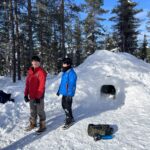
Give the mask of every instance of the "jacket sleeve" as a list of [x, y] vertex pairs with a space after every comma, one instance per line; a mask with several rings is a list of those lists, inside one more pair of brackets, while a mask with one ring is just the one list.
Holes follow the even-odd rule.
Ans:
[[29, 75], [27, 75], [25, 87], [24, 94], [26, 96], [28, 96], [29, 92]]
[[61, 79], [58, 89], [57, 94], [60, 94], [60, 90], [62, 82], [63, 74], [61, 75]]
[[67, 91], [67, 95], [70, 96], [74, 95], [75, 89], [76, 89], [76, 85], [77, 75], [74, 73], [70, 73], [72, 74], [69, 74], [68, 80], [68, 84], [67, 89], [68, 87]]
[[60, 84], [59, 87], [57, 91], [58, 96], [60, 93]]
[[43, 97], [44, 95], [45, 89], [45, 85], [47, 73], [43, 71], [39, 73], [39, 86], [37, 92], [37, 99], [39, 99]]

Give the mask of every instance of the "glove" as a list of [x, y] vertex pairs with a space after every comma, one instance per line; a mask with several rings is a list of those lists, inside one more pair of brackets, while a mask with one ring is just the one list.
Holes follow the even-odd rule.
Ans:
[[24, 96], [24, 98], [25, 102], [29, 102], [30, 101], [28, 97], [29, 96]]
[[35, 103], [38, 104], [40, 104], [40, 99], [35, 99]]
[[61, 95], [59, 93], [59, 90], [56, 94], [57, 96]]

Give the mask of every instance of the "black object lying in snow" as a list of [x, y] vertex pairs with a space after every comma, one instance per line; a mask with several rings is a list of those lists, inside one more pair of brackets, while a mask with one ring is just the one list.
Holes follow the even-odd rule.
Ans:
[[4, 104], [9, 101], [14, 102], [15, 102], [15, 100], [11, 98], [11, 94], [8, 94], [4, 92], [1, 90], [0, 91], [0, 103], [3, 103]]
[[92, 124], [89, 124], [88, 127], [88, 135], [94, 138], [95, 142], [96, 141], [103, 139], [112, 139], [113, 137], [114, 130], [112, 126], [107, 124], [100, 124], [96, 125]]

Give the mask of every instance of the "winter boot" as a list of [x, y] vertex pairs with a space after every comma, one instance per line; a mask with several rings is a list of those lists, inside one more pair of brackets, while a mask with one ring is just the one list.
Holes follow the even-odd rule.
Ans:
[[67, 129], [72, 126], [75, 122], [74, 118], [70, 118], [72, 119], [69, 118], [67, 119], [66, 120], [66, 121], [63, 127], [62, 127], [64, 130]]
[[26, 129], [26, 131], [30, 131], [36, 127], [37, 127], [37, 125], [35, 121], [30, 120], [30, 124], [29, 125]]
[[39, 129], [35, 132], [39, 133], [44, 132], [46, 129], [46, 125], [45, 121], [41, 121], [40, 124], [40, 125]]

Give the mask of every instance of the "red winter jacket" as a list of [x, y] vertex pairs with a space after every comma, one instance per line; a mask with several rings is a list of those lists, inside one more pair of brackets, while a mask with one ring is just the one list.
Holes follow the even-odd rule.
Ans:
[[43, 97], [44, 95], [45, 89], [45, 85], [47, 73], [40, 67], [33, 69], [35, 68], [31, 67], [28, 72], [28, 74], [26, 80], [26, 85], [25, 90], [24, 92], [25, 96], [29, 96], [30, 99], [39, 99]]

